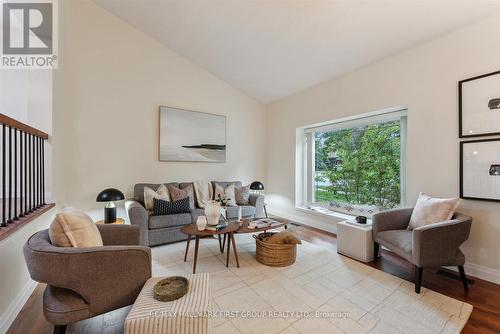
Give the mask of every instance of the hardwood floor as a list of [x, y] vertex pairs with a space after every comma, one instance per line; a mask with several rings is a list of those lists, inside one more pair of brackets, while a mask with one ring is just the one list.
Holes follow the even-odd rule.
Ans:
[[[500, 334], [500, 286], [483, 280], [472, 278], [470, 286], [470, 290], [468, 294], [464, 292], [462, 284], [457, 273], [447, 271], [439, 272], [435, 270], [424, 270], [423, 281], [423, 286], [446, 295], [472, 304], [474, 308], [470, 318], [462, 333], [467, 334]], [[52, 333], [53, 328], [43, 316], [42, 307], [42, 296], [45, 285], [39, 284], [17, 317], [7, 333], [12, 334], [47, 334]], [[68, 334], [73, 333], [120, 333], [123, 329], [123, 320], [128, 311], [128, 307], [78, 323], [68, 330]], [[390, 252], [382, 250], [382, 256], [376, 263], [372, 261], [368, 265], [406, 280], [413, 282], [414, 269], [412, 265]], [[302, 239], [314, 244], [336, 250], [336, 235], [306, 226], [294, 226]]]

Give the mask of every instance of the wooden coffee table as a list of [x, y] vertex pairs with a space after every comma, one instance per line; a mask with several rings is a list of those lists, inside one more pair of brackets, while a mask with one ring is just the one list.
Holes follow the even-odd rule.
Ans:
[[199, 240], [201, 237], [212, 236], [217, 235], [219, 239], [219, 247], [222, 253], [223, 251], [224, 245], [221, 244], [221, 235], [224, 235], [224, 240], [228, 240], [227, 244], [226, 265], [227, 268], [229, 264], [230, 248], [231, 242], [232, 245], [237, 266], [239, 269], [239, 263], [236, 245], [234, 237], [234, 234], [240, 227], [238, 222], [229, 222], [228, 226], [218, 231], [213, 231], [207, 230], [199, 231], [197, 227], [196, 223], [186, 225], [181, 228], [181, 232], [185, 233], [188, 237], [185, 251], [184, 262], [186, 262], [191, 238], [195, 235], [195, 249], [193, 267], [193, 274], [195, 273], [197, 261], [199, 245]]

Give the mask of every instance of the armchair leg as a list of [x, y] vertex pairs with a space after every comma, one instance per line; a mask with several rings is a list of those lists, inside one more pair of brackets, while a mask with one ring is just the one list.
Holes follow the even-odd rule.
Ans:
[[380, 247], [378, 243], [376, 242], [374, 242], [374, 262], [377, 262], [379, 254], [379, 249]]
[[467, 292], [469, 291], [468, 284], [468, 282], [465, 274], [464, 267], [462, 266], [458, 266], [459, 271], [463, 286], [464, 286], [464, 290]]
[[418, 294], [420, 294], [422, 281], [423, 267], [421, 267], [415, 266], [415, 292]]
[[54, 332], [52, 333], [57, 334], [64, 334], [66, 333], [67, 325], [55, 325], [54, 328]]

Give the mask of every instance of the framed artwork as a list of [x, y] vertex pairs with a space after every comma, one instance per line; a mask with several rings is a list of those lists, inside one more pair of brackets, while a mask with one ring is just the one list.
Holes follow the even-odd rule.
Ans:
[[459, 81], [459, 137], [462, 138], [480, 136], [500, 135], [500, 71], [499, 71]]
[[500, 201], [500, 139], [484, 139], [478, 140], [460, 142], [460, 198], [469, 199], [491, 201]]
[[160, 106], [160, 121], [159, 157], [160, 161], [179, 161], [202, 162], [226, 162], [226, 116], [206, 113], [162, 106]]

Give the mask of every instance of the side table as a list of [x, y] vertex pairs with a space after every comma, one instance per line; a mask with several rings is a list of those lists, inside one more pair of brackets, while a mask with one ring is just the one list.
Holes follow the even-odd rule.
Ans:
[[[107, 223], [110, 224], [125, 224], [125, 220], [122, 218], [116, 218], [116, 221], [112, 223]], [[103, 221], [105, 220], [100, 220], [95, 222], [97, 223], [95, 224], [107, 224]]]
[[347, 221], [344, 221], [337, 224], [337, 252], [360, 261], [367, 262], [373, 260], [373, 245], [372, 228], [371, 224], [363, 224], [351, 223]]

